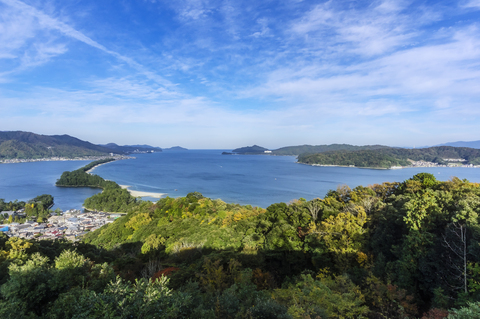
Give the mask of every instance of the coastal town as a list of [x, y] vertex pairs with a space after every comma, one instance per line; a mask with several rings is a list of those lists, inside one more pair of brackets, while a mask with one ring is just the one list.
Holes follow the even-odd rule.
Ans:
[[441, 164], [433, 162], [423, 161], [410, 161], [411, 163], [412, 164], [408, 167], [461, 167], [476, 168], [480, 168], [480, 165], [466, 164], [463, 163], [467, 161], [464, 159], [442, 159], [448, 164]]
[[[114, 220], [122, 216], [122, 214], [112, 214], [103, 212], [89, 211], [83, 211], [75, 209], [71, 209], [64, 212], [52, 213], [48, 220], [40, 223], [35, 221], [29, 220], [22, 224], [14, 222], [0, 226], [0, 231], [11, 237], [18, 237], [27, 239], [48, 240], [58, 239], [62, 238], [73, 241], [78, 241], [84, 234], [97, 229], [107, 224], [114, 222]], [[9, 216], [22, 217], [23, 211], [14, 212], [12, 211], [2, 211], [0, 214], [8, 214]]]

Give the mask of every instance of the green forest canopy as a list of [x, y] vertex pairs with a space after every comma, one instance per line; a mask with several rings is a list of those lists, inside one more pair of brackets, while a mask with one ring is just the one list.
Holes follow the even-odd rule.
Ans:
[[[325, 198], [274, 204], [265, 209], [228, 203], [203, 197], [199, 192], [175, 199], [163, 198], [156, 203], [142, 202], [128, 211], [126, 216], [114, 223], [87, 235], [84, 242], [108, 249], [124, 244], [138, 245], [140, 253], [146, 256], [156, 256], [178, 270], [169, 277], [180, 286], [191, 276], [190, 267], [223, 267], [228, 278], [229, 261], [233, 258], [244, 269], [256, 269], [262, 278], [261, 283], [293, 317], [304, 318], [306, 313], [327, 313], [326, 317], [341, 318], [340, 304], [331, 305], [335, 310], [322, 303], [322, 292], [341, 293], [343, 286], [350, 294], [351, 313], [343, 317], [375, 317], [381, 315], [391, 318], [416, 317], [424, 312], [463, 306], [479, 297], [480, 267], [479, 235], [480, 185], [455, 178], [446, 182], [437, 181], [432, 174], [421, 173], [402, 183], [387, 183], [351, 189], [345, 186], [329, 192]], [[463, 252], [452, 247], [464, 247]], [[320, 295], [310, 295], [313, 289]], [[304, 303], [291, 303], [302, 299]], [[216, 266], [207, 263], [217, 261]]]

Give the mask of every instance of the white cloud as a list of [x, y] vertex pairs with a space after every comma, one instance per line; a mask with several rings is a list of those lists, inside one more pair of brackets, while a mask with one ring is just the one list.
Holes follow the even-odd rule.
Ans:
[[67, 50], [66, 45], [62, 44], [38, 43], [33, 46], [33, 52], [25, 51], [24, 55], [21, 58], [21, 67], [16, 70], [17, 72], [24, 69], [41, 65], [51, 60], [52, 58], [65, 53]]
[[211, 14], [215, 7], [211, 4], [209, 0], [180, 0], [172, 2], [168, 0], [166, 4], [171, 5], [177, 13], [180, 19], [186, 21], [196, 20], [200, 20], [206, 18], [210, 14]]
[[[451, 105], [457, 105], [456, 101], [468, 102], [462, 107], [477, 110], [479, 105], [475, 101], [479, 96], [478, 84], [480, 80], [480, 39], [478, 30], [474, 25], [456, 26], [447, 29], [430, 29], [425, 31], [420, 27], [442, 17], [438, 12], [424, 9], [404, 11], [405, 4], [394, 1], [379, 3], [364, 11], [348, 10], [334, 7], [331, 2], [316, 6], [292, 24], [291, 31], [296, 38], [289, 40], [291, 44], [287, 52], [284, 65], [274, 67], [265, 77], [264, 82], [242, 92], [245, 96], [265, 99], [274, 98], [286, 105], [304, 105], [313, 112], [320, 110], [329, 114], [381, 116], [404, 113], [420, 109], [428, 110], [438, 104], [438, 100], [452, 100]], [[295, 41], [303, 36], [306, 40], [304, 47]], [[425, 21], [414, 21], [417, 16], [429, 16]]]
[[5, 58], [11, 59], [17, 57], [17, 50], [25, 45], [25, 42], [35, 36], [34, 20], [29, 17], [24, 17], [20, 15], [18, 11], [8, 6], [0, 5], [0, 44], [0, 59]]
[[399, 1], [384, 1], [373, 4], [367, 8], [357, 9], [338, 7], [337, 3], [330, 1], [316, 6], [302, 17], [293, 23], [291, 27], [292, 34], [305, 40], [314, 49], [325, 49], [334, 50], [335, 54], [357, 54], [368, 57], [389, 52], [406, 44], [408, 40], [417, 35], [413, 28], [428, 21], [424, 19], [417, 19], [416, 15], [403, 14], [406, 4]]
[[266, 18], [260, 18], [262, 19], [258, 19], [257, 22], [259, 25], [261, 29], [260, 31], [257, 31], [250, 35], [253, 36], [251, 37], [258, 38], [265, 37], [270, 35], [270, 31], [271, 31], [268, 26], [268, 19]]
[[463, 3], [465, 4], [461, 5], [466, 8], [480, 8], [480, 0], [470, 0]]
[[[20, 12], [16, 14], [27, 18], [36, 20], [41, 29], [48, 30], [55, 30], [68, 37], [84, 43], [90, 46], [100, 50], [110, 55], [134, 68], [147, 78], [160, 84], [169, 87], [175, 86], [169, 81], [149, 70], [142, 65], [131, 58], [114, 51], [108, 49], [101, 44], [95, 41], [81, 32], [66, 24], [43, 13], [35, 8], [17, 0], [0, 0], [0, 3], [3, 3], [12, 8]], [[34, 31], [39, 32], [39, 29]], [[52, 52], [55, 50], [49, 50]]]
[[88, 83], [94, 91], [112, 96], [123, 98], [147, 100], [157, 100], [177, 98], [181, 96], [177, 92], [169, 90], [155, 83], [156, 82], [147, 81], [141, 78], [126, 77], [124, 78], [108, 78], [95, 80]]

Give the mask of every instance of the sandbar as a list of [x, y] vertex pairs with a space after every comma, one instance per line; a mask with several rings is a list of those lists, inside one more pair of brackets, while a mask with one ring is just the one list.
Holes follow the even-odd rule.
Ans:
[[120, 185], [121, 188], [126, 189], [127, 189], [130, 194], [135, 197], [145, 197], [160, 198], [165, 195], [167, 194], [165, 193], [147, 192], [133, 190], [129, 189], [132, 186], [128, 185]]
[[92, 172], [98, 167], [105, 164], [109, 163], [111, 162], [106, 162], [108, 163], [103, 163], [96, 165], [85, 172], [92, 175]]

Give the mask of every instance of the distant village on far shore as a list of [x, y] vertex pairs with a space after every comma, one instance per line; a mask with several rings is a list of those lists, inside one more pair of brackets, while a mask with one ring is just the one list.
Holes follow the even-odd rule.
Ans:
[[87, 156], [70, 158], [66, 157], [48, 157], [44, 158], [26, 159], [21, 159], [17, 158], [13, 159], [6, 159], [0, 160], [0, 163], [8, 164], [11, 163], [23, 163], [34, 162], [57, 161], [93, 161], [105, 159], [110, 158], [114, 158], [115, 160], [126, 159], [135, 159], [135, 157], [110, 153], [110, 156]]

